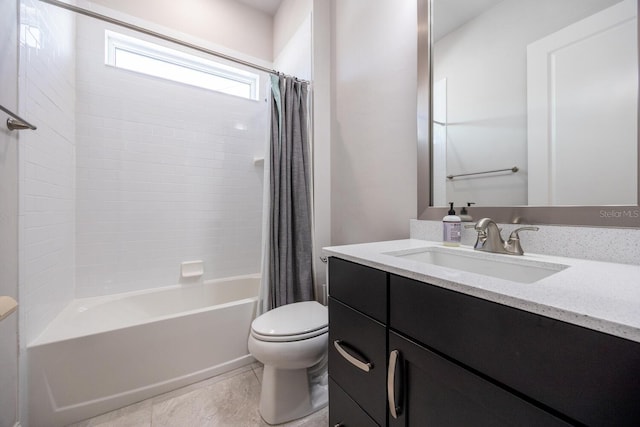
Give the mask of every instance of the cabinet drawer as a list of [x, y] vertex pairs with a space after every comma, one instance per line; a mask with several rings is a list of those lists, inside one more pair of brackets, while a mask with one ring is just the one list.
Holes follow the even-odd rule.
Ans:
[[640, 391], [640, 344], [602, 333], [412, 280], [392, 275], [390, 279], [390, 327], [517, 391], [550, 408], [586, 425], [640, 425], [640, 405], [636, 402]]
[[526, 401], [424, 348], [394, 333], [390, 333], [389, 342], [389, 350], [398, 352], [398, 361], [395, 365], [396, 387], [391, 395], [396, 397], [397, 418], [389, 416], [389, 426], [433, 426], [444, 427], [475, 426], [525, 426], [566, 427], [570, 425]]
[[367, 415], [365, 411], [354, 401], [331, 379], [329, 379], [329, 426], [357, 427], [378, 427], [377, 423]]
[[336, 258], [329, 257], [329, 294], [334, 298], [368, 315], [381, 322], [386, 323], [387, 307], [387, 273], [371, 268]]
[[[387, 332], [385, 326], [341, 303], [333, 298], [329, 298], [329, 376], [380, 425], [384, 425], [386, 420], [386, 338]], [[371, 364], [367, 372], [356, 365], [358, 361]], [[340, 351], [335, 344], [337, 340], [340, 346]]]

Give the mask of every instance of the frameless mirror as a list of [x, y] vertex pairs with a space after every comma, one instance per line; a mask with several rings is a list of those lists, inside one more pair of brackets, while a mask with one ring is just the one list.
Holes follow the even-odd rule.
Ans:
[[457, 207], [473, 201], [485, 214], [490, 207], [511, 207], [509, 221], [568, 224], [640, 226], [640, 212], [638, 208], [638, 57], [637, 0], [432, 0], [419, 3], [419, 19], [431, 19], [431, 34], [419, 34], [419, 57], [429, 51], [430, 57], [419, 62], [419, 76], [430, 75], [429, 86], [419, 82], [419, 89], [429, 88], [428, 101], [418, 99], [419, 110], [430, 107], [423, 115], [431, 119], [421, 125], [430, 127], [421, 133], [428, 136], [428, 146], [418, 151], [431, 162], [419, 164], [422, 213], [421, 218], [436, 219], [442, 211], [435, 208], [453, 201]]

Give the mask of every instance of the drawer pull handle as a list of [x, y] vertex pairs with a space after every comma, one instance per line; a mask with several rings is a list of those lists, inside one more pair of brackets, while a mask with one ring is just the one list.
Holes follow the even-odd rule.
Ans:
[[365, 372], [369, 372], [374, 367], [371, 363], [364, 361], [358, 359], [346, 351], [341, 340], [335, 340], [334, 345], [339, 354], [349, 362], [356, 367], [360, 369]]
[[397, 419], [399, 414], [401, 413], [401, 409], [399, 403], [397, 403], [401, 397], [400, 393], [396, 393], [396, 389], [402, 389], [395, 383], [399, 383], [401, 378], [401, 373], [398, 372], [398, 369], [400, 354], [398, 350], [393, 350], [390, 354], [388, 369], [387, 387], [388, 401], [390, 413], [393, 418]]

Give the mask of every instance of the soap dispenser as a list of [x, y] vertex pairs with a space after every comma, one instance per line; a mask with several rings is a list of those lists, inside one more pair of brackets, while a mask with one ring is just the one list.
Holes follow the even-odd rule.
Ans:
[[448, 212], [448, 215], [443, 218], [443, 244], [446, 246], [459, 246], [461, 239], [461, 218], [455, 214], [455, 211], [453, 207], [453, 202], [450, 202], [450, 208]]
[[473, 202], [467, 202], [467, 206], [463, 206], [460, 212], [460, 218], [462, 222], [472, 222], [473, 220], [472, 216], [468, 213], [467, 207], [471, 207], [470, 206], [476, 203]]

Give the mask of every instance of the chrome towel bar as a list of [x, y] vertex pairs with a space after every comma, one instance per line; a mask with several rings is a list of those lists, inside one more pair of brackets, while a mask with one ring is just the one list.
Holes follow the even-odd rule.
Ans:
[[469, 176], [476, 175], [493, 173], [500, 172], [510, 171], [514, 173], [518, 172], [519, 168], [517, 166], [513, 166], [515, 167], [510, 168], [494, 170], [479, 172], [462, 174], [452, 175], [448, 175], [447, 178], [449, 179], [453, 179], [457, 177]]
[[1, 110], [10, 116], [7, 120], [6, 123], [8, 129], [13, 131], [14, 130], [22, 130], [26, 129], [35, 130], [38, 128], [31, 124], [16, 114], [4, 107], [4, 106], [0, 105], [0, 110]]

